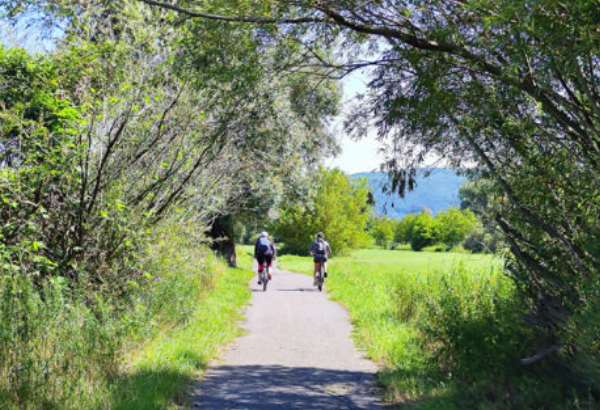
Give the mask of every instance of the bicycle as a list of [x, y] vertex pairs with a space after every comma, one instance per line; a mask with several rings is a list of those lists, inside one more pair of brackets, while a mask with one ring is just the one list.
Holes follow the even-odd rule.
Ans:
[[265, 267], [259, 274], [260, 281], [263, 287], [263, 291], [266, 291], [269, 280], [269, 264], [265, 262]]
[[319, 268], [318, 273], [316, 277], [317, 286], [319, 291], [321, 292], [324, 284], [325, 278], [324, 265], [326, 264], [323, 262], [319, 262]]

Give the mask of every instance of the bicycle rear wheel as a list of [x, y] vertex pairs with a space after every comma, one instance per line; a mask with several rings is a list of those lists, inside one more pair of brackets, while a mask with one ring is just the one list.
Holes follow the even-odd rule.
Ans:
[[324, 280], [323, 263], [321, 262], [319, 270], [318, 283], [318, 290], [321, 292], [323, 288]]
[[263, 287], [263, 291], [266, 291], [269, 280], [268, 268], [264, 268], [266, 269], [263, 272], [263, 277], [262, 281]]

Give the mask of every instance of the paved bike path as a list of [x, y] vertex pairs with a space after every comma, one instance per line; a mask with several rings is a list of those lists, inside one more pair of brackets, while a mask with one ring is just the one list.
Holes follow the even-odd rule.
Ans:
[[276, 271], [267, 291], [262, 293], [254, 278], [250, 285], [253, 292], [252, 301], [246, 312], [245, 335], [237, 339], [218, 362], [209, 367], [204, 378], [194, 389], [193, 408], [223, 410], [259, 409], [263, 410], [280, 409], [381, 409], [374, 378], [377, 367], [358, 351], [351, 341], [351, 327], [347, 313], [341, 306], [327, 299], [325, 293], [318, 292], [312, 285], [312, 279], [305, 275]]

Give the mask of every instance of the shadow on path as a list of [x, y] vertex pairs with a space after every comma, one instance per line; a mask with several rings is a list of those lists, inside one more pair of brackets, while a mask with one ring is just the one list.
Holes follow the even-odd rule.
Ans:
[[277, 291], [282, 292], [318, 292], [318, 289], [314, 288], [291, 288], [289, 289], [276, 289]]
[[329, 409], [383, 409], [382, 405], [375, 399], [378, 395], [374, 390], [373, 374], [365, 372], [325, 369], [310, 367], [288, 367], [276, 365], [248, 365], [246, 366], [217, 366], [209, 370], [203, 383], [196, 389], [193, 404], [194, 409], [245, 409], [249, 410], [292, 409], [304, 410]]

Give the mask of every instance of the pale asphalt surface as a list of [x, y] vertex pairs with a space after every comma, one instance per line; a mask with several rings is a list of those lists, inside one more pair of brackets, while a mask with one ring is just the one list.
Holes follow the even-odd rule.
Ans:
[[326, 294], [318, 292], [312, 285], [312, 279], [305, 275], [276, 271], [266, 293], [257, 285], [255, 276], [250, 285], [253, 292], [252, 301], [246, 312], [245, 335], [237, 339], [221, 358], [210, 366], [203, 379], [193, 388], [193, 409], [235, 410], [248, 409], [254, 410], [289, 409], [307, 410], [318, 409], [382, 409], [375, 382], [376, 366], [355, 348], [351, 339], [351, 327], [347, 313], [340, 305], [327, 299]]

